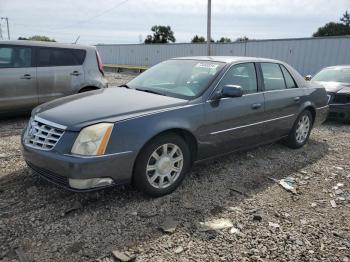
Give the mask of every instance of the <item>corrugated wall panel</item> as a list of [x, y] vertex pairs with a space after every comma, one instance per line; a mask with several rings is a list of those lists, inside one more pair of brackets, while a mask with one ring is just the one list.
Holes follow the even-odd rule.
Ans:
[[[293, 39], [269, 40], [260, 40], [244, 42], [239, 42], [223, 44], [217, 43], [212, 43], [212, 55], [241, 56], [250, 56], [270, 58], [281, 60], [286, 62], [293, 66], [303, 75], [310, 74], [314, 74], [322, 68], [326, 66], [341, 64], [350, 64], [350, 37], [330, 37], [328, 38], [315, 38]], [[143, 65], [150, 66], [170, 58], [186, 56], [201, 56], [206, 55], [206, 44], [196, 44], [185, 43], [181, 44], [160, 44], [146, 45], [142, 44], [120, 45], [96, 45], [104, 64], [109, 64]]]

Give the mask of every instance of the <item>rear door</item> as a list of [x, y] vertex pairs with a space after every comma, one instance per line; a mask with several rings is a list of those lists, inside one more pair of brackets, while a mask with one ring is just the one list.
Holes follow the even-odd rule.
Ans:
[[[205, 143], [211, 147], [211, 150], [207, 150], [208, 156], [214, 153], [217, 154], [232, 151], [241, 148], [257, 144], [261, 142], [261, 127], [259, 123], [264, 116], [264, 95], [259, 91], [256, 70], [254, 63], [242, 63], [233, 66], [228, 70], [218, 85], [216, 90], [219, 91], [226, 85], [240, 85], [244, 93], [242, 97], [229, 98], [225, 98], [215, 101], [207, 101], [205, 105], [205, 114], [206, 120], [205, 135], [206, 133]], [[203, 155], [202, 157], [207, 157], [207, 155]]]
[[260, 67], [263, 81], [265, 104], [266, 120], [264, 131], [265, 139], [275, 139], [287, 135], [292, 127], [300, 106], [304, 98], [304, 92], [302, 88], [299, 88], [289, 72], [283, 65], [275, 63], [260, 63]]
[[38, 99], [36, 83], [36, 69], [33, 64], [33, 48], [27, 46], [5, 45], [0, 45], [0, 113], [3, 113], [17, 111], [26, 111], [31, 109], [38, 104]]
[[82, 67], [85, 57], [85, 50], [63, 48], [59, 48], [37, 47], [37, 71], [39, 103], [43, 103], [57, 98], [76, 93], [78, 92], [84, 83], [84, 71]]

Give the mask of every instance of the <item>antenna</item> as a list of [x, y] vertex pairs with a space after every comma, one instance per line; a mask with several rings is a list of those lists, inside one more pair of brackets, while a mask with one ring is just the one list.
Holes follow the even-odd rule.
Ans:
[[75, 41], [74, 44], [78, 44], [77, 43], [80, 38], [80, 34]]

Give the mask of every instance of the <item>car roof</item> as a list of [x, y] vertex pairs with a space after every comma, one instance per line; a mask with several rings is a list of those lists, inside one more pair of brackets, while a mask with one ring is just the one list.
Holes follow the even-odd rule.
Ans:
[[34, 46], [47, 47], [66, 48], [83, 49], [94, 48], [93, 46], [83, 45], [71, 44], [65, 43], [61, 43], [44, 41], [40, 41], [20, 40], [6, 40], [4, 41], [0, 41], [0, 44], [9, 45]]
[[192, 56], [188, 57], [182, 57], [174, 58], [172, 59], [179, 60], [190, 60], [209, 61], [226, 63], [245, 62], [249, 61], [264, 62], [283, 63], [283, 62], [277, 60], [265, 58], [252, 57], [238, 56]]
[[350, 69], [350, 65], [334, 65], [336, 66], [331, 66], [323, 68], [324, 69]]

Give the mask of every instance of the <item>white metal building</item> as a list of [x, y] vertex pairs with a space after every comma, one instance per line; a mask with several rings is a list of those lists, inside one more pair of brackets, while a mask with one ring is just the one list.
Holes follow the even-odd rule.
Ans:
[[[225, 43], [226, 44], [213, 43], [211, 50], [212, 55], [245, 56], [251, 56], [278, 59], [287, 62], [299, 71], [303, 75], [309, 74], [313, 75], [322, 68], [327, 66], [343, 64], [350, 64], [350, 35], [343, 37], [331, 37], [309, 38], [258, 40], [253, 40], [245, 42]], [[177, 43], [173, 44], [127, 44], [105, 45], [97, 45], [98, 50], [104, 64], [134, 65], [141, 66], [151, 66], [164, 60], [176, 57], [189, 56], [206, 55], [206, 44]]]

